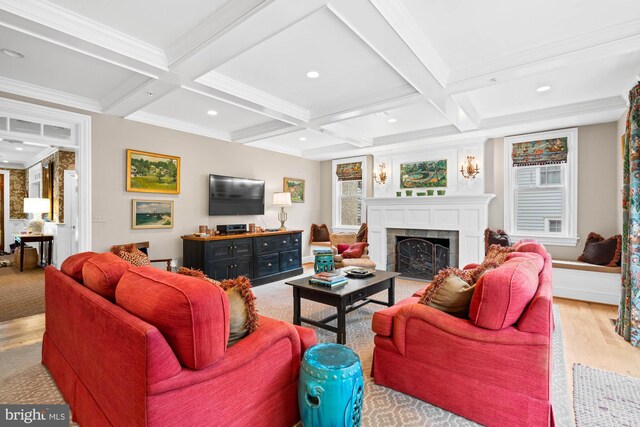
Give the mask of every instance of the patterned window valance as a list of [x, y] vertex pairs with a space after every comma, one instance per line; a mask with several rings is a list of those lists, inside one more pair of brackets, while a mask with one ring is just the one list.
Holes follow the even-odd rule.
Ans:
[[568, 137], [556, 138], [543, 140], [514, 143], [512, 149], [513, 167], [565, 163], [567, 162], [568, 144]]
[[362, 180], [362, 162], [353, 162], [351, 163], [345, 163], [337, 164], [336, 173], [339, 181]]

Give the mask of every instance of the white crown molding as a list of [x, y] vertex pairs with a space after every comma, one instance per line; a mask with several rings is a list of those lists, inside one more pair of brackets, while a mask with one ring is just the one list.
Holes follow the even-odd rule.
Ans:
[[381, 146], [428, 139], [438, 137], [456, 135], [461, 135], [460, 131], [453, 125], [447, 125], [428, 129], [425, 129], [403, 133], [374, 138], [373, 142], [376, 147]]
[[501, 116], [482, 120], [480, 126], [480, 130], [486, 130], [519, 124], [535, 122], [548, 119], [556, 119], [576, 116], [582, 114], [604, 112], [613, 110], [626, 108], [626, 102], [623, 97], [618, 96], [611, 97], [553, 107], [538, 110], [519, 113]]
[[320, 131], [320, 133], [328, 135], [332, 137], [343, 141], [360, 148], [373, 145], [372, 141], [368, 138], [345, 125], [338, 123], [335, 123], [324, 126]]
[[202, 126], [197, 125], [168, 117], [140, 111], [138, 111], [125, 117], [126, 119], [131, 120], [166, 128], [212, 138], [225, 141], [231, 141], [230, 133], [218, 131]]
[[436, 50], [417, 23], [402, 1], [392, 0], [370, 0], [371, 3], [420, 60], [443, 88], [448, 80], [450, 71]]
[[231, 141], [242, 143], [247, 143], [261, 140], [298, 131], [304, 129], [299, 127], [295, 126], [275, 120], [252, 126], [231, 132]]
[[269, 150], [283, 154], [299, 157], [303, 156], [302, 155], [301, 150], [289, 148], [278, 145], [266, 141], [260, 140], [262, 141], [256, 141], [245, 144], [246, 146], [251, 147]]
[[0, 8], [13, 14], [72, 36], [160, 69], [168, 71], [166, 56], [162, 49], [142, 41], [95, 21], [78, 14], [45, 0], [0, 0]]
[[310, 112], [306, 109], [238, 81], [214, 71], [213, 71], [195, 80], [197, 82], [218, 90], [238, 97], [279, 112], [305, 122], [310, 120]]
[[138, 74], [134, 74], [118, 87], [110, 91], [109, 94], [102, 98], [100, 102], [106, 113], [112, 113], [112, 110], [136, 92], [142, 89], [155, 80], [144, 75]]
[[54, 103], [92, 112], [102, 112], [102, 108], [100, 102], [96, 100], [51, 89], [3, 77], [0, 77], [0, 91]]
[[624, 24], [589, 32], [549, 44], [542, 45], [513, 54], [452, 70], [447, 88], [447, 92], [451, 94], [465, 92], [494, 84], [489, 78], [495, 78], [501, 85], [505, 82], [543, 71], [583, 63], [605, 57], [627, 53], [640, 50], [640, 20], [633, 20]]
[[207, 45], [210, 44], [223, 34], [239, 24], [272, 2], [274, 0], [230, 0], [211, 14], [196, 26], [173, 43], [167, 50], [168, 64], [172, 68], [184, 61], [186, 59], [196, 54]]

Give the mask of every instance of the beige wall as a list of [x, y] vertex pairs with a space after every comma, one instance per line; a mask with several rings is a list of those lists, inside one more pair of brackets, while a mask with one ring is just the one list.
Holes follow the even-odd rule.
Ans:
[[[619, 201], [617, 188], [619, 163], [618, 158], [619, 150], [618, 123], [608, 123], [578, 127], [578, 155], [579, 159], [578, 182], [578, 233], [581, 239], [576, 247], [554, 246], [546, 245], [553, 258], [562, 259], [576, 259], [582, 252], [588, 232], [595, 231], [606, 237], [619, 233], [618, 209]], [[503, 160], [504, 138], [498, 138], [487, 141], [485, 157], [487, 175], [486, 180], [486, 192], [496, 194], [496, 198], [491, 202], [489, 210], [489, 224], [491, 228], [502, 228], [504, 211], [503, 199]]]
[[320, 211], [321, 223], [327, 224], [331, 229], [332, 221], [332, 205], [333, 207], [332, 198], [332, 160], [321, 162], [320, 171], [321, 180], [320, 185], [321, 189], [320, 206]]
[[[179, 236], [196, 232], [199, 224], [214, 227], [219, 224], [255, 222], [257, 226], [272, 228], [279, 226], [276, 209], [271, 204], [272, 192], [282, 191], [284, 176], [304, 179], [306, 184], [305, 193], [305, 203], [296, 203], [285, 209], [288, 214], [287, 228], [304, 230], [303, 241], [307, 242], [311, 223], [325, 222], [319, 209], [321, 194], [320, 162], [282, 154], [136, 122], [113, 116], [88, 112], [1, 92], [0, 96], [92, 116], [92, 216], [105, 216], [105, 223], [92, 223], [93, 251], [104, 251], [114, 244], [131, 242], [150, 241], [152, 257], [182, 259], [182, 242]], [[181, 193], [177, 195], [125, 192], [126, 152], [127, 148], [173, 155], [181, 157]], [[265, 180], [265, 216], [208, 217], [208, 175], [211, 173]], [[131, 230], [131, 199], [158, 199], [175, 201], [174, 229]], [[309, 248], [307, 244], [303, 248], [303, 256], [309, 255]]]
[[[117, 243], [150, 241], [152, 257], [182, 258], [182, 242], [179, 236], [196, 232], [199, 225], [207, 224], [210, 228], [222, 224], [255, 222], [257, 226], [268, 228], [278, 228], [277, 213], [279, 209], [271, 205], [272, 192], [282, 191], [283, 176], [305, 179], [305, 203], [296, 203], [285, 209], [288, 214], [287, 228], [304, 230], [303, 241], [307, 241], [311, 222], [320, 222], [320, 163], [296, 157], [163, 128], [105, 115], [94, 115], [92, 122], [92, 199], [93, 215], [105, 216], [106, 223], [93, 223], [93, 250], [102, 251]], [[181, 156], [181, 194], [169, 195], [126, 192], [126, 148]], [[210, 173], [265, 180], [265, 216], [208, 216], [208, 177]], [[175, 227], [171, 230], [131, 230], [131, 204], [133, 199], [158, 199], [175, 201]], [[308, 246], [303, 247], [303, 256], [310, 254]]]

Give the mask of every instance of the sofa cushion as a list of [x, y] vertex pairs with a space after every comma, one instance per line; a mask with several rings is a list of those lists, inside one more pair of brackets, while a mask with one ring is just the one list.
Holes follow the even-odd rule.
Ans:
[[498, 229], [499, 230], [493, 230], [490, 228], [485, 229], [485, 254], [487, 253], [490, 246], [496, 244], [505, 247], [511, 246], [511, 242], [508, 234], [502, 230]]
[[191, 369], [201, 369], [211, 365], [224, 356], [229, 332], [229, 302], [222, 288], [197, 278], [172, 273], [150, 267], [133, 267], [124, 274], [116, 289], [116, 304], [159, 329], [171, 347], [181, 364]]
[[537, 268], [539, 274], [543, 270], [544, 266], [544, 260], [542, 256], [537, 253], [533, 252], [513, 252], [507, 255], [507, 260], [516, 259], [528, 259], [532, 260], [535, 264]]
[[469, 304], [473, 295], [475, 286], [469, 285], [470, 277], [469, 272], [455, 268], [447, 268], [441, 270], [434, 278], [432, 284], [421, 297], [419, 303], [424, 304], [453, 315], [457, 317], [467, 317], [469, 309]]
[[349, 246], [349, 248], [342, 252], [342, 256], [344, 259], [351, 258], [361, 258], [363, 254], [365, 249], [369, 244], [365, 242], [358, 242], [360, 243], [355, 243]]
[[469, 318], [477, 326], [493, 330], [499, 330], [510, 326], [516, 323], [535, 294], [538, 287], [538, 269], [534, 261], [530, 259], [516, 258], [505, 262], [499, 267], [487, 272], [479, 279], [470, 305]]
[[128, 244], [124, 245], [116, 245], [111, 247], [110, 251], [119, 257], [126, 261], [135, 266], [146, 266], [150, 265], [150, 261], [147, 253], [144, 252], [137, 248], [135, 244]]
[[97, 253], [93, 252], [88, 252], [83, 252], [72, 255], [65, 259], [61, 265], [60, 270], [68, 276], [72, 278], [76, 281], [82, 284], [84, 283], [82, 274], [82, 270], [86, 261]]
[[507, 254], [515, 251], [514, 247], [505, 247], [495, 244], [490, 246], [487, 252], [483, 262], [491, 261], [495, 261], [499, 264], [501, 264], [506, 260]]
[[356, 241], [359, 242], [368, 242], [368, 227], [366, 223], [362, 223], [356, 235]]
[[100, 253], [92, 256], [84, 263], [82, 271], [83, 281], [84, 285], [98, 294], [111, 301], [115, 301], [115, 290], [121, 278], [126, 271], [133, 266], [112, 253]]
[[606, 239], [597, 233], [591, 232], [588, 236], [586, 241], [583, 253], [578, 257], [578, 261], [584, 262], [597, 265], [603, 265], [613, 267], [619, 265], [621, 258], [621, 235], [616, 235]]
[[514, 244], [513, 247], [514, 251], [519, 252], [535, 253], [541, 256], [545, 259], [548, 255], [545, 247], [539, 242], [535, 240], [531, 239], [523, 239]]

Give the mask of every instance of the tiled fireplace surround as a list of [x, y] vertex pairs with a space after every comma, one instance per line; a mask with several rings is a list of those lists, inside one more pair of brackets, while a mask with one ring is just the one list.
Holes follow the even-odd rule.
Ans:
[[398, 198], [378, 197], [366, 199], [367, 207], [367, 220], [369, 228], [369, 250], [371, 258], [376, 262], [377, 268], [393, 270], [395, 261], [395, 237], [400, 235], [420, 237], [446, 238], [451, 240], [451, 266], [461, 266], [482, 260], [484, 256], [484, 231], [488, 226], [488, 204], [496, 196], [492, 194], [472, 194], [423, 197], [406, 197]]

